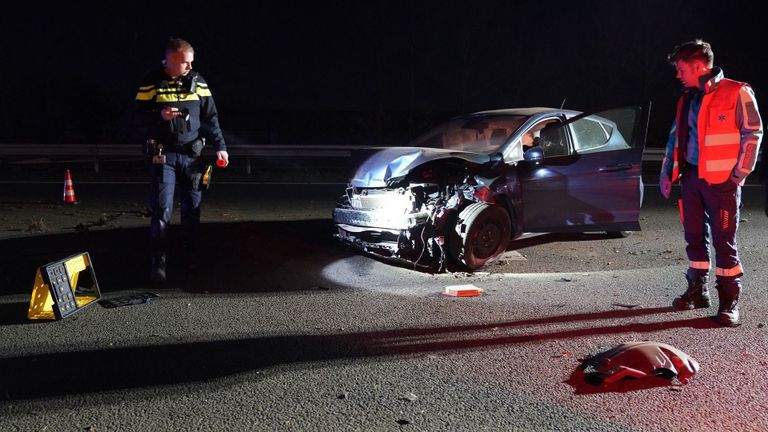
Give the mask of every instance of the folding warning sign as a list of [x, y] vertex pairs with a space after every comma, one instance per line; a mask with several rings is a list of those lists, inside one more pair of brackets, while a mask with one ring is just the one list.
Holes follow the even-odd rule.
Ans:
[[55, 320], [62, 319], [100, 298], [100, 292], [93, 267], [88, 252], [71, 256], [59, 261], [53, 262], [40, 267], [37, 270], [27, 318], [32, 320], [36, 319]]

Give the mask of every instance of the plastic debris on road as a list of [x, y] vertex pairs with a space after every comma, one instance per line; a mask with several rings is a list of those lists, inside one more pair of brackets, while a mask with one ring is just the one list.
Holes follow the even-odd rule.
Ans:
[[102, 300], [98, 302], [100, 305], [106, 308], [112, 308], [124, 306], [143, 304], [148, 303], [154, 298], [158, 297], [158, 295], [150, 292], [146, 292], [138, 294]]
[[444, 295], [458, 297], [468, 297], [479, 296], [483, 290], [473, 285], [469, 284], [470, 285], [458, 285], [446, 286], [443, 292]]
[[606, 386], [610, 385], [624, 378], [642, 378], [650, 376], [655, 376], [671, 380], [673, 384], [686, 384], [700, 368], [698, 362], [682, 351], [668, 344], [647, 341], [625, 343], [609, 350], [591, 357], [584, 361], [585, 375], [590, 382]]

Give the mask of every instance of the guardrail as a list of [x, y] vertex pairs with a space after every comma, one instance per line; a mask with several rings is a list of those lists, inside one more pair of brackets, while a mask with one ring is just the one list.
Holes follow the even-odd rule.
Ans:
[[[142, 160], [142, 144], [0, 144], [0, 158], [14, 158], [13, 163], [25, 164], [38, 163], [47, 163], [64, 161], [71, 162], [93, 162], [95, 172], [99, 172], [99, 162]], [[386, 147], [360, 146], [320, 145], [257, 145], [228, 145], [227, 150], [231, 157], [245, 158], [247, 171], [250, 175], [251, 169], [251, 163], [250, 158], [263, 157], [337, 157], [346, 158], [351, 157], [353, 151], [377, 149]], [[664, 148], [645, 148], [643, 155], [643, 161], [653, 162], [663, 160]]]

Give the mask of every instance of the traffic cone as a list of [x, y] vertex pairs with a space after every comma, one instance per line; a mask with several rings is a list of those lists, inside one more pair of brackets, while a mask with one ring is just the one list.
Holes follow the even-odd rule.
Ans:
[[63, 199], [63, 203], [68, 203], [77, 204], [73, 185], [71, 175], [69, 170], [67, 169], [65, 173], [65, 177]]

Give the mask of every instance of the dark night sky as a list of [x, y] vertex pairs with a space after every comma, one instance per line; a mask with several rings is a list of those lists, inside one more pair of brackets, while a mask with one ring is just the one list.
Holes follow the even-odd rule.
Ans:
[[225, 134], [230, 142], [277, 143], [397, 144], [452, 115], [487, 109], [526, 106], [559, 106], [565, 98], [567, 108], [586, 110], [653, 100], [649, 141], [662, 141], [673, 116], [673, 106], [679, 86], [665, 56], [675, 44], [700, 36], [712, 43], [719, 64], [730, 78], [751, 82], [760, 103], [768, 88], [765, 66], [763, 25], [753, 3], [737, 1], [517, 1], [413, 2], [364, 0], [344, 2], [255, 1], [251, 3], [152, 2], [117, 6], [74, 2], [47, 8], [28, 7], [0, 17], [0, 82], [0, 143], [126, 142], [125, 126], [139, 80], [161, 60], [164, 43], [171, 34], [188, 39], [196, 48], [195, 68], [205, 76], [214, 92]]

